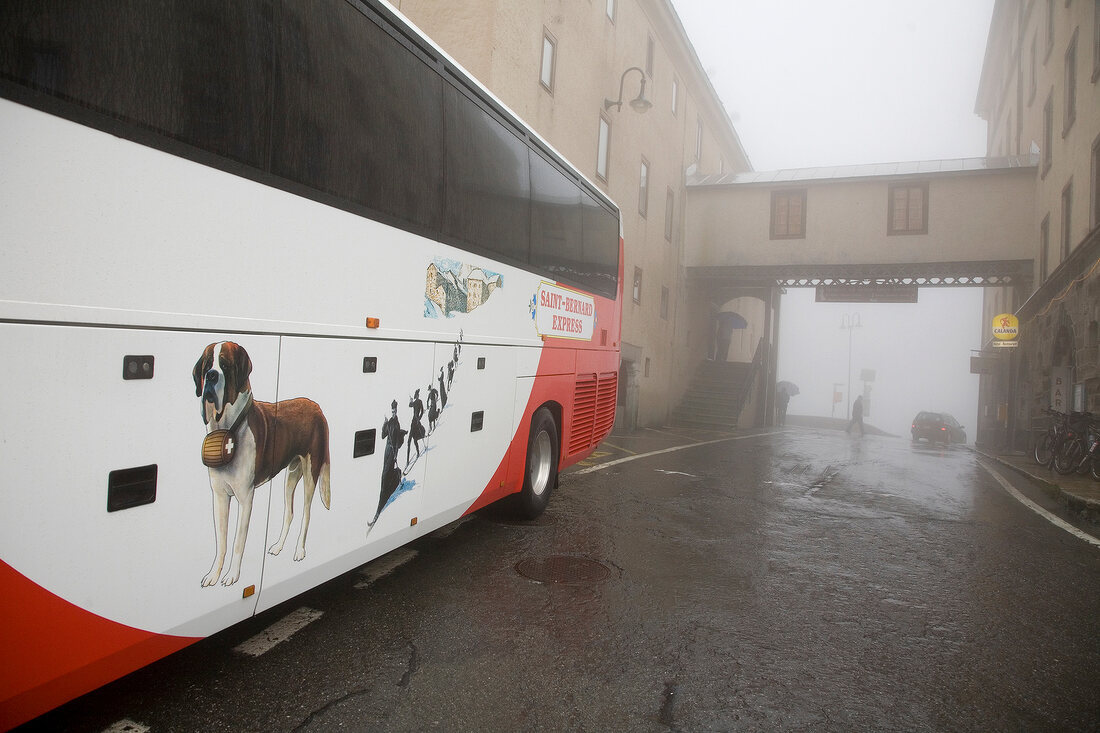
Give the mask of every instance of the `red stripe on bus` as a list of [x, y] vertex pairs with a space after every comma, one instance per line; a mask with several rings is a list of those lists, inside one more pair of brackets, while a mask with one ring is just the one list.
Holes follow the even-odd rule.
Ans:
[[4, 650], [5, 664], [0, 666], [0, 730], [14, 727], [63, 703], [195, 642], [198, 638], [159, 635], [120, 624], [93, 614], [47, 591], [0, 560], [0, 647]]

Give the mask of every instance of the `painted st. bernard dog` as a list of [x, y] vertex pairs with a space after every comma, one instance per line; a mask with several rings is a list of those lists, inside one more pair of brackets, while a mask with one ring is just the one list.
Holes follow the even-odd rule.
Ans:
[[203, 463], [208, 466], [213, 501], [216, 553], [212, 566], [201, 582], [204, 587], [217, 584], [225, 560], [231, 497], [237, 498], [239, 511], [230, 567], [220, 582], [228, 587], [239, 579], [255, 489], [286, 468], [283, 527], [279, 539], [268, 551], [277, 556], [282, 550], [291, 527], [294, 493], [299, 482], [304, 476], [305, 488], [302, 520], [294, 560], [303, 560], [313, 495], [319, 484], [323, 506], [330, 508], [329, 433], [326, 418], [317, 404], [305, 398], [292, 399], [272, 404], [253, 400], [249, 378], [253, 366], [245, 349], [232, 341], [209, 344], [194, 367], [193, 377], [207, 436], [203, 443]]

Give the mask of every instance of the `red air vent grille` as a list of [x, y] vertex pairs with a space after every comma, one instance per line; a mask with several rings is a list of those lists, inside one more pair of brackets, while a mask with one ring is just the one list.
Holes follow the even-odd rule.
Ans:
[[568, 442], [567, 453], [571, 455], [591, 447], [603, 440], [610, 433], [614, 422], [617, 393], [617, 372], [578, 375], [575, 387], [573, 417]]
[[599, 376], [596, 414], [594, 424], [593, 444], [599, 443], [611, 432], [614, 422], [617, 397], [617, 372], [604, 373]]
[[572, 454], [583, 450], [591, 445], [592, 433], [596, 415], [598, 387], [596, 374], [577, 375], [577, 381], [575, 386], [573, 416], [568, 448], [568, 453]]

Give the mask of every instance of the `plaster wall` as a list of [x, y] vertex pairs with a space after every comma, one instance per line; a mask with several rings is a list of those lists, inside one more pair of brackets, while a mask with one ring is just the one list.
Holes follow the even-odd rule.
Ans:
[[[1035, 186], [1033, 169], [1010, 169], [1006, 172], [845, 181], [809, 181], [802, 185], [780, 184], [773, 185], [694, 186], [689, 188], [686, 263], [690, 267], [713, 266], [808, 264], [894, 264], [927, 262], [1029, 259], [1034, 251], [1030, 222]], [[928, 183], [928, 234], [888, 235], [889, 188], [892, 183]], [[806, 188], [806, 237], [795, 239], [770, 239], [771, 195], [773, 191]]]

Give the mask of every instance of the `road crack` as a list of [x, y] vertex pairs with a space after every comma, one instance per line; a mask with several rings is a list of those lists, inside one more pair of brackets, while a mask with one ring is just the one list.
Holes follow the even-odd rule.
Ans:
[[419, 669], [418, 649], [415, 644], [409, 642], [410, 652], [410, 656], [407, 669], [398, 683], [398, 686], [403, 688], [409, 685], [412, 675], [416, 673]]

